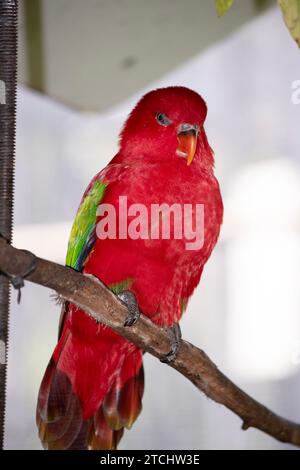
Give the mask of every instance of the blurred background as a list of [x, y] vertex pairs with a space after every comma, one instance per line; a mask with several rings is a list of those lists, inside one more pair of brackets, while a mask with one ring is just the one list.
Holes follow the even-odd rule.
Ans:
[[[201, 284], [194, 295], [182, 320], [183, 337], [205, 350], [221, 369], [241, 387], [275, 412], [300, 422], [300, 146], [299, 137], [300, 105], [292, 104], [293, 83], [300, 79], [299, 50], [286, 29], [276, 2], [246, 0], [236, 3], [225, 17], [217, 18], [213, 0], [122, 0], [21, 0], [19, 26], [19, 80], [14, 245], [63, 264], [71, 224], [82, 194], [91, 177], [110, 161], [117, 150], [118, 133], [132, 106], [147, 90], [168, 85], [184, 85], [202, 94], [208, 105], [207, 133], [216, 157], [216, 172], [221, 185], [225, 207], [225, 216], [220, 241], [205, 269]], [[146, 385], [142, 413], [130, 432], [125, 432], [120, 449], [290, 449], [256, 430], [241, 431], [241, 421], [228, 410], [202, 396], [185, 378], [149, 355], [145, 355]], [[41, 449], [35, 426], [35, 407], [39, 385], [56, 341], [59, 310], [46, 289], [27, 283], [19, 306], [13, 291], [8, 372], [8, 400], [6, 424], [6, 449]]]

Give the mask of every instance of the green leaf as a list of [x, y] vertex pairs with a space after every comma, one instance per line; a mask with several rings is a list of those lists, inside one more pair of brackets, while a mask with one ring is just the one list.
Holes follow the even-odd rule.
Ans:
[[223, 16], [229, 10], [232, 5], [234, 1], [235, 0], [216, 0], [216, 8], [218, 16]]
[[258, 9], [256, 10], [260, 11], [267, 7], [267, 6], [269, 2], [269, 0], [253, 0], [254, 2], [254, 6]]
[[278, 0], [278, 3], [281, 9], [283, 14], [284, 20], [292, 36], [300, 48], [300, 0]]

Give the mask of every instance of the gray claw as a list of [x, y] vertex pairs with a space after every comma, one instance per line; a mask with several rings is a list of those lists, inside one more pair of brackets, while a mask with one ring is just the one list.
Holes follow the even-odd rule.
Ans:
[[119, 294], [118, 293], [118, 298], [125, 304], [128, 310], [128, 314], [124, 324], [125, 328], [127, 326], [129, 327], [133, 325], [138, 319], [140, 317], [140, 313], [137, 301], [135, 295], [130, 291], [124, 291]]
[[172, 362], [176, 357], [179, 349], [181, 338], [182, 338], [181, 331], [180, 327], [178, 323], [176, 323], [170, 327], [166, 328], [165, 328], [168, 334], [170, 340], [171, 346], [171, 348], [168, 354], [162, 359], [161, 360], [162, 363], [166, 363], [168, 364]]

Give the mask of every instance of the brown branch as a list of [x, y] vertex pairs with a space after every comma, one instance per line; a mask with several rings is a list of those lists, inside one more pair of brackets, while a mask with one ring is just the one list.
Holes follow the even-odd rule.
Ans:
[[[169, 338], [165, 330], [155, 325], [143, 314], [134, 326], [128, 327], [123, 326], [128, 310], [106, 286], [90, 277], [81, 274], [69, 268], [41, 259], [37, 257], [36, 269], [28, 276], [27, 280], [52, 289], [64, 298], [79, 305], [94, 318], [106, 324], [127, 339], [161, 360], [170, 350]], [[284, 419], [272, 412], [245, 393], [226, 377], [209, 358], [204, 352], [182, 339], [177, 356], [171, 366], [187, 378], [201, 391], [210, 398], [226, 407], [241, 418], [243, 422], [242, 429], [246, 430], [250, 427], [257, 428], [280, 441], [300, 446], [300, 425]], [[26, 272], [31, 262], [31, 254], [17, 249], [7, 244], [4, 239], [0, 239], [0, 271], [16, 276]]]

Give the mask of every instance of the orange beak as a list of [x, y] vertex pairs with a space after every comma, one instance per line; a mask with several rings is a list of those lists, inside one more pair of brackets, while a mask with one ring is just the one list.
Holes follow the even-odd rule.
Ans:
[[177, 156], [181, 157], [186, 158], [188, 167], [191, 164], [194, 158], [197, 146], [198, 131], [198, 127], [193, 125], [187, 124], [182, 124], [179, 128], [178, 132], [177, 137], [179, 144], [176, 151]]

